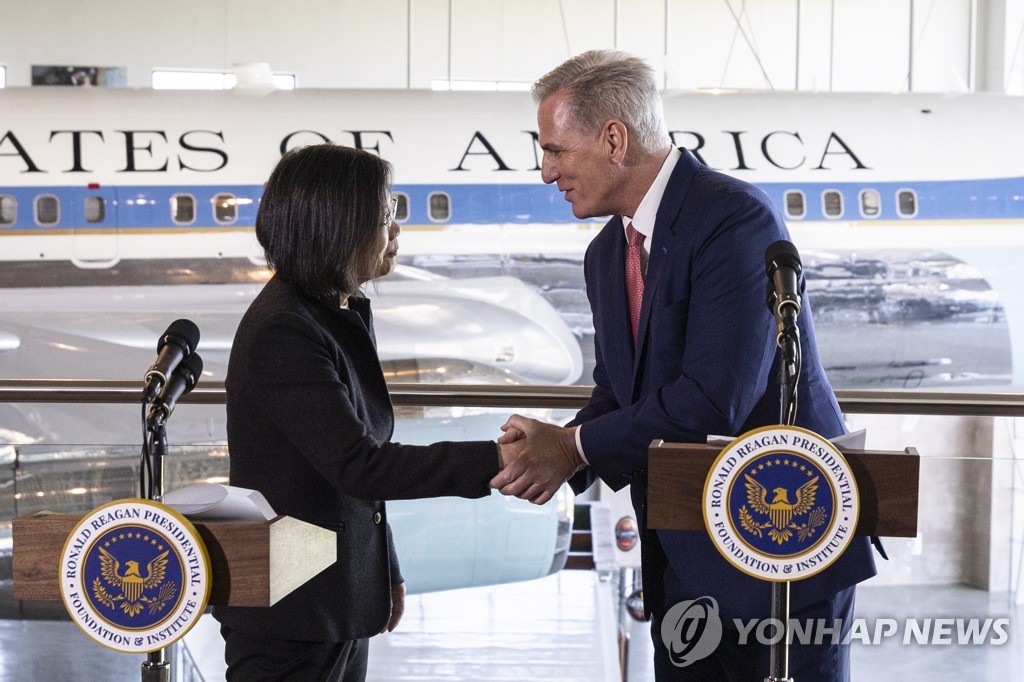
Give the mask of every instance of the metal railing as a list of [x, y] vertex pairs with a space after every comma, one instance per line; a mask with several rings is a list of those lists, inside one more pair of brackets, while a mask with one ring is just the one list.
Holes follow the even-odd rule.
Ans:
[[[579, 409], [587, 403], [592, 388], [588, 386], [523, 386], [393, 383], [388, 385], [395, 406], [437, 407], [448, 406], [478, 407]], [[1000, 393], [841, 390], [836, 392], [842, 411], [853, 414], [904, 414], [961, 416], [1024, 417], [1024, 394]], [[140, 403], [143, 383], [132, 380], [68, 380], [0, 379], [0, 402], [99, 403]], [[225, 400], [224, 382], [210, 381], [201, 384], [179, 400], [179, 404], [223, 404]]]

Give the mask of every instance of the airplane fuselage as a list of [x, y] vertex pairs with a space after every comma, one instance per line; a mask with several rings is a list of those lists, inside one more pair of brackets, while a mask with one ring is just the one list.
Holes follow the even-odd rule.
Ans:
[[[100, 270], [133, 259], [262, 259], [252, 231], [263, 183], [283, 151], [297, 146], [327, 141], [367, 149], [393, 162], [402, 226], [401, 253], [407, 256], [470, 254], [580, 256], [604, 220], [577, 220], [555, 187], [542, 184], [534, 105], [528, 94], [403, 91], [283, 91], [266, 94], [39, 88], [0, 91], [0, 261], [57, 261]], [[880, 95], [792, 93], [664, 94], [666, 118], [673, 143], [690, 149], [707, 165], [758, 184], [784, 213], [796, 244], [805, 253], [845, 262], [873, 252], [937, 252], [975, 268], [1000, 298], [1014, 349], [1013, 383], [1024, 384], [1024, 280], [1017, 265], [1024, 236], [1024, 128], [1024, 100], [994, 95]], [[870, 321], [889, 313], [865, 312]]]

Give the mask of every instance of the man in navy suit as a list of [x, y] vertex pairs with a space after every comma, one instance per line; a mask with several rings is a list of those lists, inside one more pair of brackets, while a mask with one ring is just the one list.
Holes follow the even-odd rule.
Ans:
[[[656, 530], [646, 528], [647, 450], [652, 439], [704, 443], [709, 434], [738, 435], [756, 427], [780, 423], [776, 323], [766, 304], [765, 250], [771, 243], [789, 236], [781, 215], [759, 188], [703, 166], [690, 152], [671, 145], [653, 72], [642, 60], [619, 52], [591, 51], [568, 60], [535, 83], [543, 182], [556, 184], [578, 219], [612, 216], [587, 250], [584, 268], [595, 328], [594, 388], [589, 403], [565, 429], [512, 415], [502, 442], [518, 441], [518, 456], [491, 483], [502, 491], [542, 504], [569, 478], [578, 492], [599, 477], [615, 491], [629, 484], [642, 535], [644, 603], [651, 616], [658, 680], [761, 680], [769, 671], [769, 646], [745, 640], [733, 621], [770, 618], [770, 585], [738, 571], [716, 551], [706, 533]], [[790, 614], [794, 620], [822, 619], [830, 628], [840, 618], [845, 632], [853, 618], [854, 585], [876, 573], [868, 539], [858, 537], [832, 567], [792, 586]], [[667, 610], [677, 603], [706, 596], [717, 600], [725, 632], [714, 654], [683, 668], [672, 664], [661, 638], [661, 624]], [[819, 359], [808, 302], [803, 294], [800, 318], [802, 361], [796, 424], [830, 439], [845, 432], [842, 416]], [[849, 679], [849, 649], [826, 632], [820, 645], [790, 645], [790, 673], [796, 681]]]

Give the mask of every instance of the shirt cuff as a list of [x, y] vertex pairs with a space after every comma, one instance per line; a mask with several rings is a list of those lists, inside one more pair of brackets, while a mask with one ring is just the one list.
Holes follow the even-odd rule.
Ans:
[[583, 448], [581, 438], [581, 431], [582, 425], [575, 427], [574, 437], [578, 453], [585, 464], [589, 467], [589, 462], [586, 457]]

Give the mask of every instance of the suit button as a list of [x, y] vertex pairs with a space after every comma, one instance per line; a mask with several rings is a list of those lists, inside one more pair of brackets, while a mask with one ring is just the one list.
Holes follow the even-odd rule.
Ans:
[[373, 518], [373, 522], [378, 525], [380, 524], [382, 520], [382, 516], [380, 512], [378, 512], [374, 514]]

